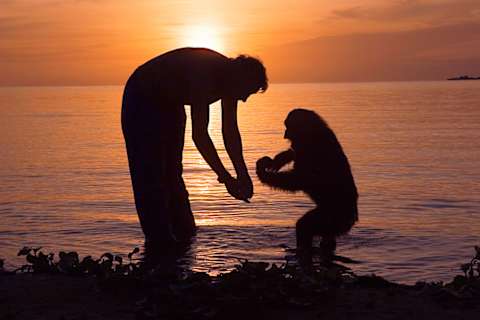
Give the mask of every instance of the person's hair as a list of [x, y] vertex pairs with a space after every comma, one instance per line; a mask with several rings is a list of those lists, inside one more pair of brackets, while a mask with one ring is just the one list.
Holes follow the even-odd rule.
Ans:
[[242, 54], [233, 59], [236, 66], [246, 74], [253, 83], [257, 91], [264, 92], [268, 89], [268, 79], [266, 73], [266, 69], [260, 60], [256, 58], [243, 54]]

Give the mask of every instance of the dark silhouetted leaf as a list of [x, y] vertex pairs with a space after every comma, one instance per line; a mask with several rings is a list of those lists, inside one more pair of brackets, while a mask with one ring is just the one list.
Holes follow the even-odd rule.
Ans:
[[111, 261], [113, 261], [113, 256], [112, 254], [107, 252], [108, 253], [105, 253], [100, 257], [101, 259], [105, 257], [106, 258]]
[[36, 248], [32, 248], [32, 249], [35, 255], [42, 247], [38, 247]]
[[37, 260], [37, 259], [34, 255], [30, 254], [29, 253], [26, 257], [26, 260], [30, 263], [35, 264]]
[[135, 247], [133, 251], [128, 254], [128, 258], [131, 259], [133, 255], [137, 254], [140, 250], [138, 247]]
[[32, 249], [28, 247], [24, 247], [18, 252], [17, 256], [21, 256], [29, 254], [29, 253]]

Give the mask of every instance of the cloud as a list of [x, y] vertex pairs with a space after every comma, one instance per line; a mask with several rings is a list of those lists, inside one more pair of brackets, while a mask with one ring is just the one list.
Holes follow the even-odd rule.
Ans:
[[420, 22], [430, 25], [443, 25], [464, 22], [478, 21], [480, 17], [480, 1], [476, 0], [448, 0], [444, 1], [432, 0], [399, 0], [391, 1], [388, 5], [366, 6], [355, 6], [334, 10], [328, 20], [348, 20], [384, 22], [393, 21], [397, 23], [401, 21]]
[[[13, 39], [18, 36], [27, 32], [33, 32], [42, 28], [46, 27], [49, 23], [48, 21], [44, 21], [38, 20], [27, 19], [21, 16], [9, 16], [7, 17], [0, 17], [0, 38], [4, 41], [9, 39]], [[0, 40], [0, 44], [3, 42]]]
[[270, 78], [274, 81], [286, 82], [323, 81], [382, 81], [405, 80], [439, 80], [460, 74], [480, 74], [480, 23], [470, 23], [399, 32], [390, 32], [322, 37], [310, 40], [292, 43], [267, 49], [261, 55], [262, 59], [267, 65]]

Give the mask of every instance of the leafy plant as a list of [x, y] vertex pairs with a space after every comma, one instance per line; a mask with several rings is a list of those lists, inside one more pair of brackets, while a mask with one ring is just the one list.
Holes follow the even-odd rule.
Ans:
[[[92, 275], [99, 278], [99, 285], [101, 289], [142, 299], [138, 304], [138, 317], [142, 319], [243, 319], [259, 312], [265, 306], [281, 307], [285, 306], [306, 308], [322, 301], [334, 299], [337, 288], [353, 287], [392, 290], [401, 286], [374, 275], [368, 276], [356, 276], [348, 267], [332, 262], [317, 262], [310, 268], [304, 268], [288, 260], [281, 265], [241, 260], [232, 271], [214, 276], [201, 272], [194, 272], [177, 268], [171, 268], [168, 263], [157, 265], [148, 265], [134, 256], [140, 252], [137, 247], [125, 257], [106, 252], [97, 259], [87, 256], [81, 259], [76, 252], [59, 252], [57, 261], [53, 253], [45, 254], [38, 248], [23, 247], [17, 254], [25, 257], [28, 263], [15, 271], [38, 273], [58, 273], [72, 275]], [[477, 301], [480, 293], [480, 247], [475, 247], [475, 255], [470, 262], [461, 266], [464, 275], [456, 276], [452, 283], [446, 285], [439, 283], [418, 284], [412, 288], [443, 302], [452, 300]]]
[[138, 247], [128, 254], [128, 262], [124, 263], [123, 258], [118, 255], [114, 255], [110, 253], [105, 253], [98, 259], [94, 259], [90, 256], [86, 256], [81, 261], [77, 252], [59, 252], [58, 256], [60, 260], [56, 261], [54, 253], [45, 254], [41, 251], [41, 247], [36, 248], [24, 247], [16, 254], [19, 256], [25, 256], [28, 263], [15, 270], [14, 272], [53, 273], [62, 273], [72, 275], [93, 275], [105, 277], [116, 275], [130, 275], [138, 273], [140, 265], [133, 260], [133, 256], [139, 252]]
[[445, 288], [451, 291], [454, 295], [463, 299], [469, 300], [476, 301], [480, 295], [480, 246], [474, 246], [475, 254], [471, 260], [467, 263], [461, 265], [461, 269], [464, 274], [456, 276], [451, 283], [445, 285]]
[[480, 278], [480, 249], [479, 245], [474, 247], [475, 251], [475, 256], [471, 259], [470, 263], [462, 264], [461, 269], [464, 273], [467, 279], [471, 279]]

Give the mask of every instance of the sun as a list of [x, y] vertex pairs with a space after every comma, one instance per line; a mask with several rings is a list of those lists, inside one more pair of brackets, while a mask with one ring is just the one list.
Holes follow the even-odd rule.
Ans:
[[218, 28], [215, 28], [211, 26], [201, 25], [197, 25], [193, 26], [190, 26], [184, 29], [182, 39], [183, 39], [181, 45], [185, 47], [202, 47], [212, 49], [218, 51], [223, 51], [224, 49], [223, 45], [221, 41]]

